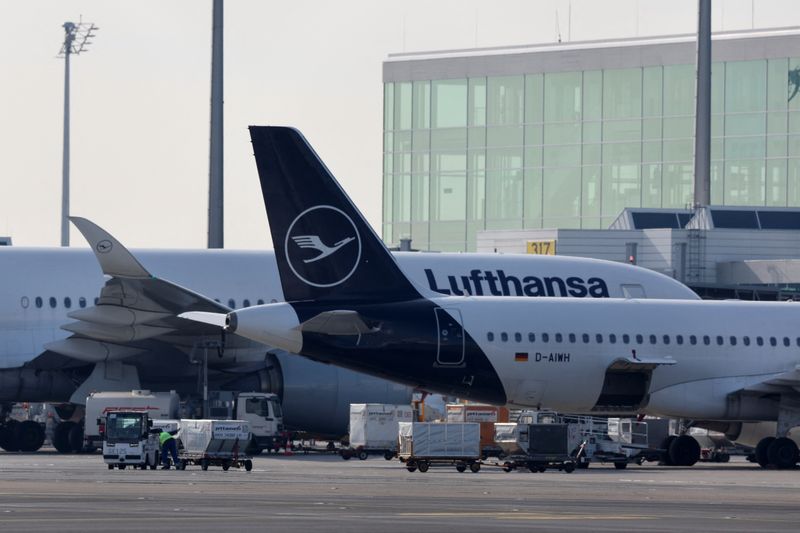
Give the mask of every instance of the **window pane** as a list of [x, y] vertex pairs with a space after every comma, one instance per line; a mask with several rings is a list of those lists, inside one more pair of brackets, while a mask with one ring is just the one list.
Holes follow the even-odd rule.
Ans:
[[642, 86], [642, 69], [637, 68], [633, 69], [622, 69], [618, 70], [612, 69], [605, 70], [603, 74], [603, 118], [629, 118], [641, 116], [642, 96], [641, 92]]
[[412, 124], [413, 128], [430, 128], [430, 82], [426, 81], [415, 81], [413, 84], [413, 101]]
[[463, 127], [467, 126], [467, 79], [457, 79], [455, 80], [436, 80], [432, 82], [432, 104], [431, 108], [433, 128]]
[[486, 78], [471, 78], [469, 81], [469, 126], [484, 126], [486, 123]]
[[403, 82], [401, 83], [395, 83], [394, 96], [394, 129], [411, 129], [412, 99], [412, 84], [409, 82]]
[[539, 123], [543, 121], [543, 74], [525, 75], [525, 123]]
[[549, 73], [545, 75], [545, 88], [544, 92], [545, 100], [545, 122], [574, 121], [581, 120], [581, 74], [577, 72], [567, 72], [565, 73]]
[[725, 86], [725, 113], [756, 111], [762, 111], [766, 109], [766, 60], [759, 60], [755, 61], [734, 61], [726, 63]]
[[520, 76], [512, 76], [508, 77], [488, 77], [487, 106], [487, 124], [492, 125], [504, 125], [521, 124], [523, 120], [524, 78]]

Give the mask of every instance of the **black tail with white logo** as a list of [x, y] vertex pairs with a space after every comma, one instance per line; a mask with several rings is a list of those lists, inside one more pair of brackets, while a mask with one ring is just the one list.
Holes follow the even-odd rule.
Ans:
[[401, 301], [419, 298], [420, 294], [399, 269], [394, 259], [303, 136], [294, 128], [250, 126], [250, 133], [284, 293], [286, 301], [353, 299], [365, 301]]

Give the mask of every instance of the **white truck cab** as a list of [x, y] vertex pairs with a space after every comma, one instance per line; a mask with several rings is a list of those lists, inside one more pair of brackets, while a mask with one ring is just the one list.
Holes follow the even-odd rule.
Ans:
[[276, 451], [286, 445], [283, 422], [282, 411], [279, 398], [276, 394], [257, 392], [243, 392], [237, 393], [226, 391], [212, 391], [209, 396], [209, 410], [211, 418], [245, 420], [250, 423], [251, 439], [246, 453], [253, 455], [258, 454], [265, 450], [272, 449]]
[[130, 464], [133, 468], [146, 468], [155, 469], [158, 463], [159, 449], [159, 441], [158, 434], [150, 431], [152, 424], [148, 412], [119, 410], [111, 410], [106, 412], [104, 417], [97, 421], [99, 426], [103, 428], [103, 458], [111, 471], [115, 468], [124, 469]]

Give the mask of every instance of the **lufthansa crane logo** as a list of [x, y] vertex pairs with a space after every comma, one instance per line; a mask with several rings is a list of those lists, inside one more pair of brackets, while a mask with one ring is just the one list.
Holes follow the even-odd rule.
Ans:
[[299, 214], [290, 225], [285, 239], [284, 248], [288, 265], [297, 278], [309, 285], [316, 287], [331, 287], [344, 283], [355, 271], [361, 258], [361, 240], [353, 220], [340, 209], [326, 205], [319, 205], [308, 209]]

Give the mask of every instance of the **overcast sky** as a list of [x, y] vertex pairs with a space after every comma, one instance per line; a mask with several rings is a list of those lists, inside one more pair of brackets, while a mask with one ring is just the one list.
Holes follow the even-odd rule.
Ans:
[[[72, 59], [72, 214], [89, 217], [131, 247], [202, 247], [206, 244], [211, 34], [211, 0], [91, 0], [7, 1], [0, 2], [4, 27], [0, 41], [0, 235], [11, 235], [15, 245], [53, 246], [60, 243], [60, 221], [64, 61], [57, 57], [63, 38], [62, 24], [67, 20], [93, 22], [101, 28], [88, 52]], [[246, 127], [251, 124], [291, 125], [300, 128], [376, 229], [381, 221], [382, 62], [390, 53], [555, 42], [559, 27], [564, 41], [695, 32], [697, 0], [403, 0], [275, 1], [229, 0], [225, 6], [225, 243], [228, 248], [271, 248], [271, 244]], [[713, 31], [800, 25], [800, 10], [789, 0], [715, 0], [712, 17]], [[75, 247], [85, 243], [74, 228], [70, 240]]]

